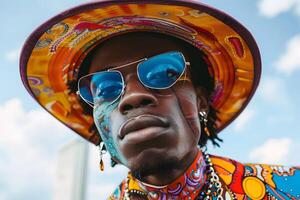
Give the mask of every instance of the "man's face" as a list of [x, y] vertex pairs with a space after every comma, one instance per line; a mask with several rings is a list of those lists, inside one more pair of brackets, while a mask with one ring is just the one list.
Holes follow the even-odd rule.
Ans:
[[[176, 165], [191, 156], [195, 156], [197, 149], [197, 144], [200, 137], [200, 126], [198, 116], [198, 107], [199, 101], [196, 94], [195, 89], [190, 80], [183, 81], [179, 81], [169, 89], [161, 90], [156, 90], [147, 88], [141, 84], [137, 76], [136, 69], [137, 64], [134, 64], [118, 69], [122, 73], [126, 87], [123, 94], [118, 100], [112, 103], [99, 104], [95, 103], [94, 112], [94, 121], [109, 152], [116, 161], [125, 165], [132, 171], [138, 170], [145, 174], [154, 172], [165, 165], [171, 164]], [[91, 61], [90, 73], [101, 71], [108, 66], [118, 66], [132, 62], [143, 58], [147, 58], [170, 51], [179, 51], [185, 54], [184, 50], [173, 41], [159, 38], [150, 34], [138, 34], [136, 35], [126, 35], [109, 40], [96, 51]], [[186, 57], [187, 61], [190, 59]]]

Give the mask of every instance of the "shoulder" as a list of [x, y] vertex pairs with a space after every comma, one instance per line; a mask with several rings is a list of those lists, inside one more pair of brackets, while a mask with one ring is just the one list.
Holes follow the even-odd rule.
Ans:
[[247, 196], [253, 199], [264, 199], [269, 197], [273, 197], [276, 199], [299, 199], [300, 195], [300, 167], [288, 167], [276, 165], [252, 164], [243, 164], [234, 160], [228, 158], [216, 156], [211, 156], [211, 160], [217, 173], [226, 185], [237, 197], [244, 198]]

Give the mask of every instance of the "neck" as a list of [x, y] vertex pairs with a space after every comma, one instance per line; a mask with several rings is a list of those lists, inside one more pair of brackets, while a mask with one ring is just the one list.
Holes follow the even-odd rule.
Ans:
[[185, 156], [184, 157], [178, 164], [173, 166], [173, 168], [172, 169], [169, 165], [168, 167], [163, 167], [158, 171], [153, 174], [148, 175], [139, 177], [140, 181], [145, 182], [143, 183], [159, 186], [163, 186], [168, 184], [172, 182], [182, 175], [187, 170], [197, 157], [201, 156], [202, 157], [203, 156], [201, 151], [196, 147], [195, 149], [194, 149]]
[[[194, 159], [189, 162], [185, 171], [171, 170], [171, 173], [167, 172], [160, 177], [154, 176], [146, 176], [147, 180], [151, 180], [152, 182], [156, 182], [159, 184], [155, 184], [148, 182], [141, 181], [136, 179], [129, 173], [125, 183], [125, 196], [129, 197], [133, 199], [170, 199], [168, 198], [177, 199], [195, 199], [200, 193], [207, 180], [207, 163], [201, 151], [198, 148], [195, 154]], [[162, 179], [162, 177], [168, 179], [168, 182]]]

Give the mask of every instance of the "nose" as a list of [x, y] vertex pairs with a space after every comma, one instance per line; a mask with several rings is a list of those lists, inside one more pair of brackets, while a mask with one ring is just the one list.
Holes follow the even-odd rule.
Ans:
[[130, 111], [134, 109], [145, 107], [157, 106], [158, 104], [158, 100], [155, 96], [152, 91], [147, 89], [141, 84], [136, 76], [129, 76], [131, 77], [126, 77], [125, 83], [126, 83], [125, 89], [121, 99], [118, 107], [119, 111], [123, 114], [127, 114]]

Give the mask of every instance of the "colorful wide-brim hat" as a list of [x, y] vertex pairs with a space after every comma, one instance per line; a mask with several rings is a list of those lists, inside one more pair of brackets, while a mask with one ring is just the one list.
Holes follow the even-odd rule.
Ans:
[[215, 89], [211, 104], [217, 111], [217, 131], [219, 132], [234, 120], [246, 106], [255, 92], [260, 78], [261, 68], [260, 54], [254, 39], [248, 30], [233, 18], [221, 11], [196, 1], [186, 0], [166, 0], [162, 1], [146, 0], [108, 0], [92, 2], [68, 10], [54, 17], [40, 26], [30, 35], [23, 48], [20, 60], [20, 71], [23, 83], [30, 94], [42, 107], [64, 124], [92, 143], [97, 144], [101, 141], [99, 134], [89, 131], [94, 122], [92, 116], [84, 113], [79, 99], [75, 93], [70, 92], [69, 84], [78, 80], [78, 70], [82, 62], [89, 51], [106, 39], [123, 33], [135, 31], [143, 31], [158, 32], [178, 37], [194, 45], [206, 55], [210, 73], [214, 79]]

